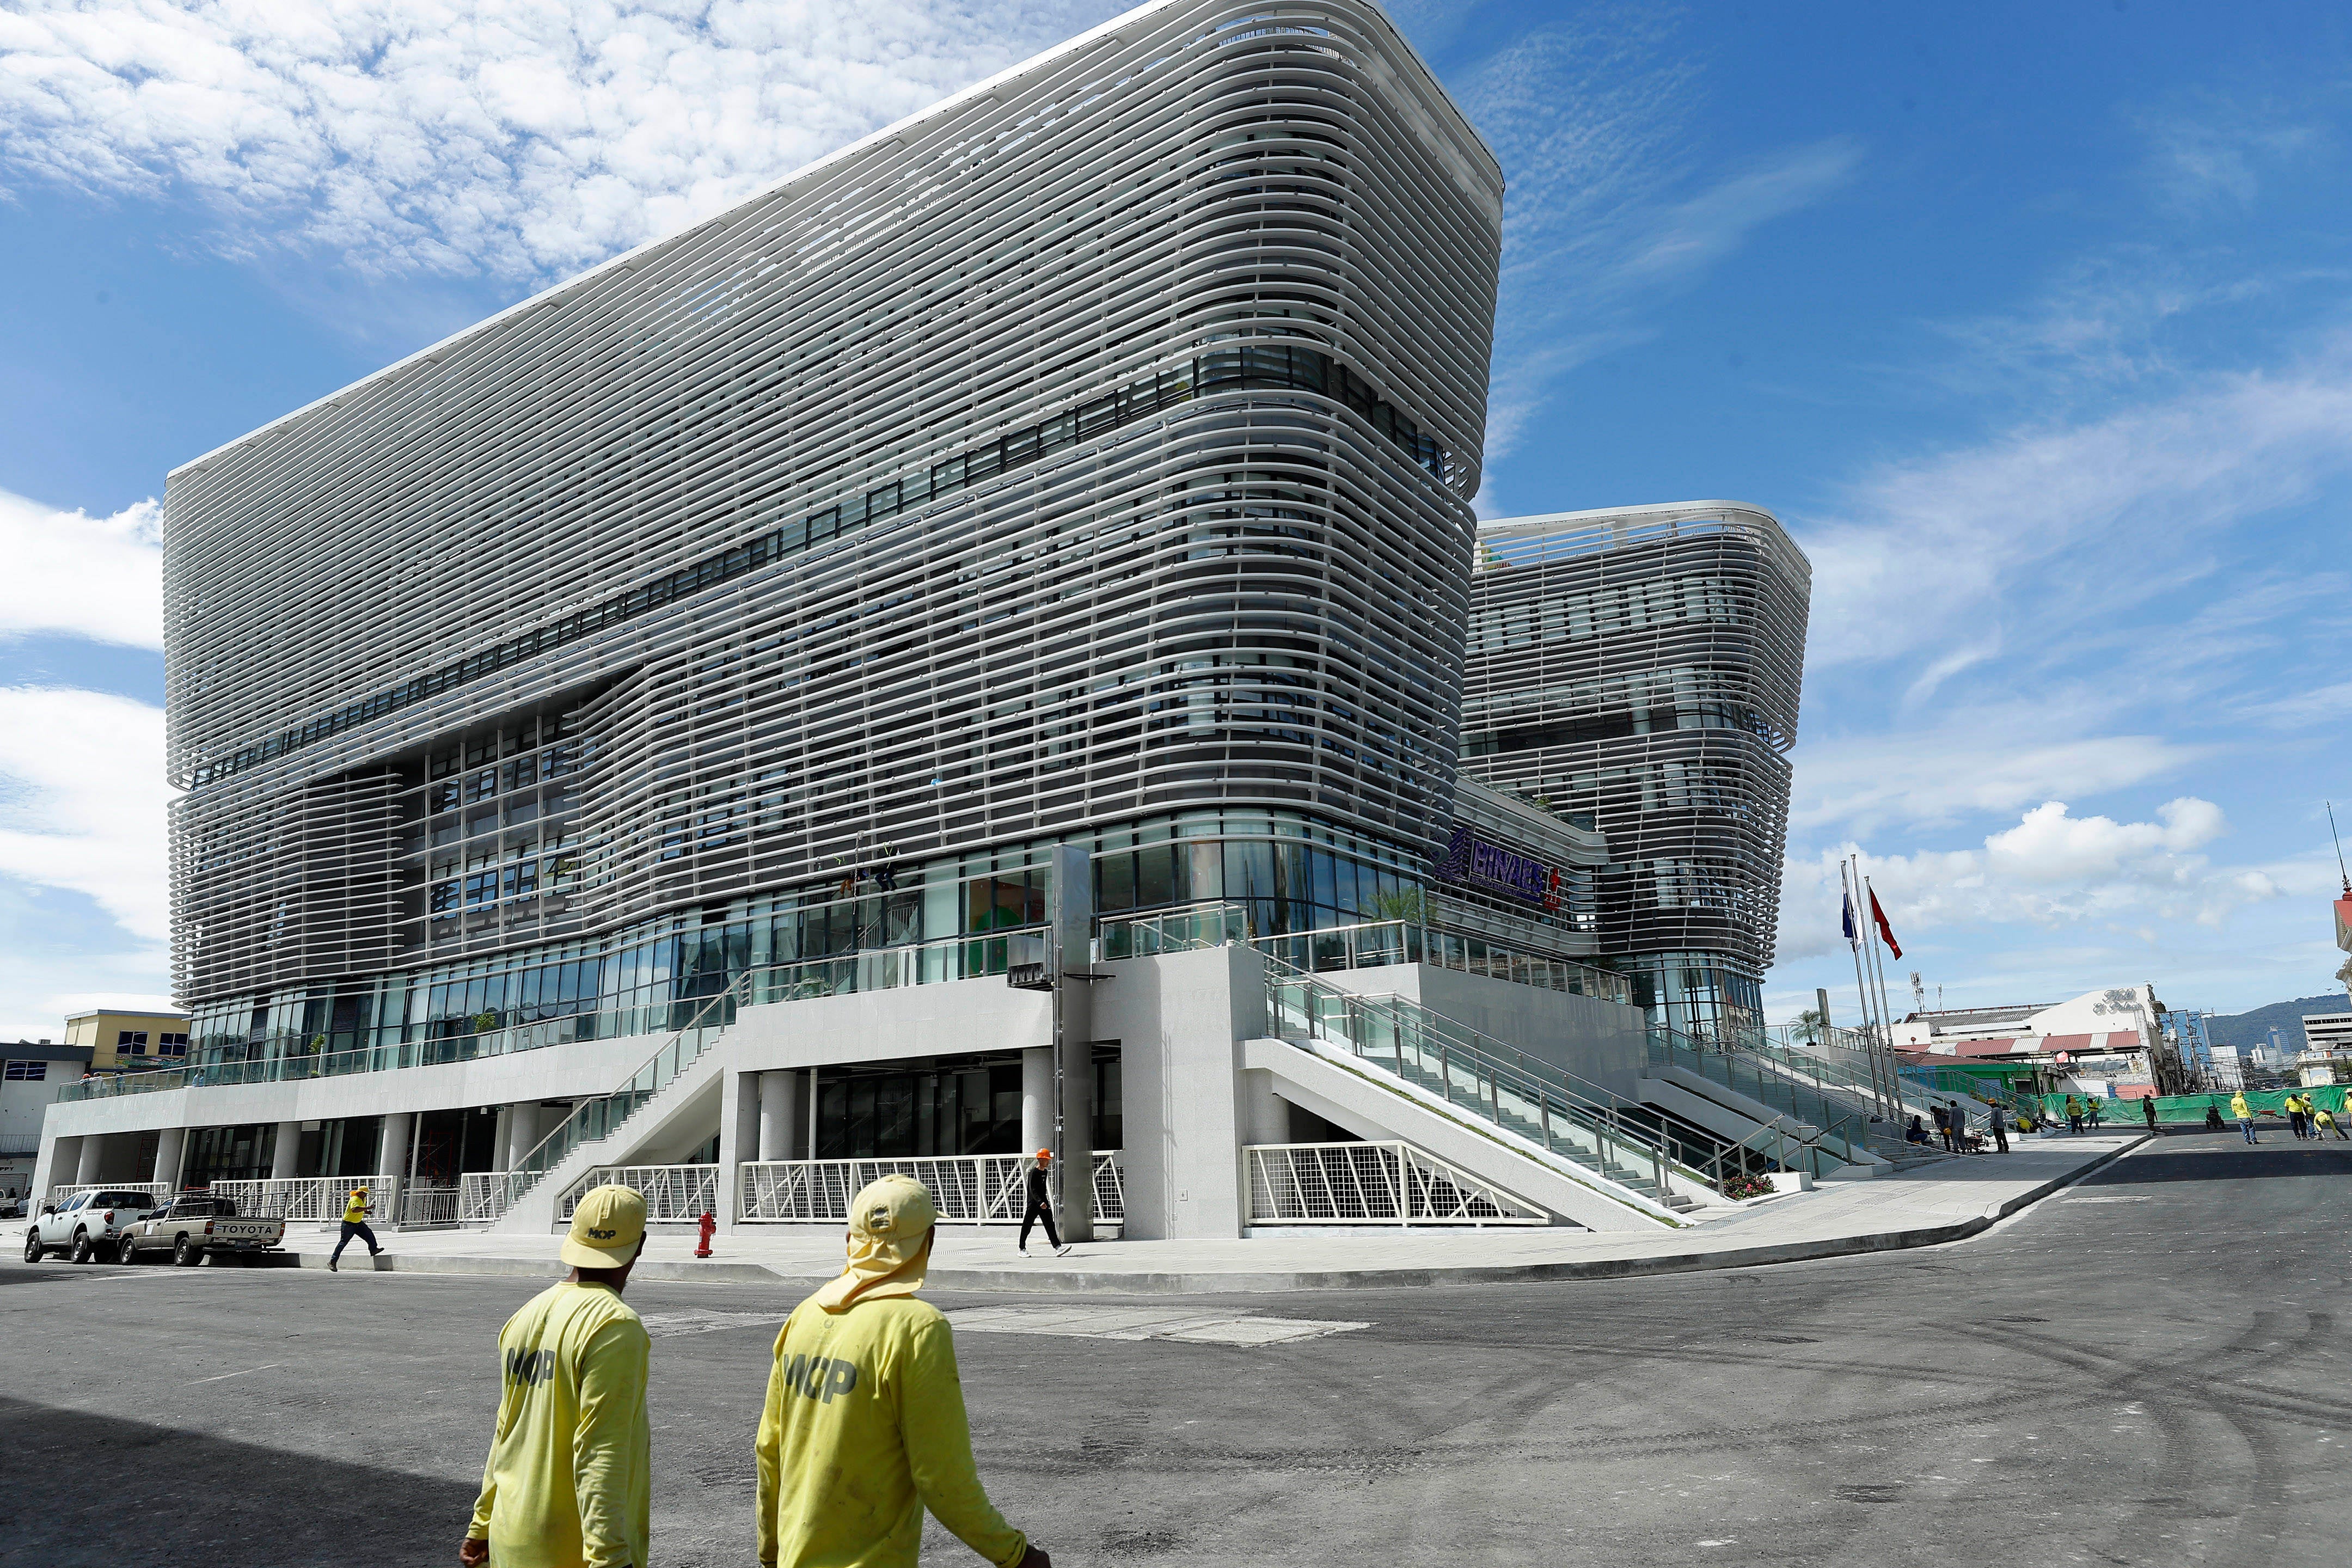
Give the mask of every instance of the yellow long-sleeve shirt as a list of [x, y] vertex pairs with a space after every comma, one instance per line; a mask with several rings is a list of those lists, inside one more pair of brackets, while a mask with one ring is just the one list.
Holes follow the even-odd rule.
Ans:
[[774, 1344], [774, 1363], [757, 1437], [759, 1559], [778, 1568], [916, 1568], [924, 1508], [986, 1560], [1007, 1568], [1026, 1554], [1027, 1542], [992, 1506], [976, 1475], [950, 1329], [937, 1309], [909, 1295], [861, 1300], [835, 1314], [806, 1300], [791, 1315]]
[[490, 1568], [646, 1568], [650, 1514], [650, 1427], [646, 1406], [649, 1339], [639, 1315], [606, 1286], [563, 1282], [538, 1295], [507, 1322], [499, 1339], [504, 1393], [469, 1535], [489, 1541]]

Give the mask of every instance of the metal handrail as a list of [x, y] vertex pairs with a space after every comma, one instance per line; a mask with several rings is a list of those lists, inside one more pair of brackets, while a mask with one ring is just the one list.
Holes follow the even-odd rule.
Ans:
[[[931, 1191], [942, 1224], [1018, 1225], [1025, 1213], [1025, 1176], [1033, 1156], [1002, 1153], [968, 1155], [882, 1156], [839, 1159], [742, 1163], [739, 1167], [739, 1222], [748, 1224], [826, 1223], [846, 1219], [850, 1200], [867, 1184], [884, 1174], [908, 1174]], [[1101, 1223], [1124, 1223], [1123, 1152], [1093, 1151], [1093, 1178], [1096, 1219]]]
[[[1774, 1090], [1786, 1098], [1777, 1108], [1816, 1128], [1818, 1133], [1804, 1143], [1843, 1164], [1855, 1162], [1822, 1147], [1826, 1140], [1833, 1139], [1850, 1152], [1868, 1150], [1871, 1134], [1867, 1120], [1829, 1100], [1815, 1079], [1810, 1088], [1811, 1107], [1805, 1107], [1806, 1091], [1784, 1076], [1767, 1078], [1765, 1066], [1785, 1070], [1787, 1065], [1760, 1051], [1720, 1045], [1706, 1050], [1671, 1030], [1652, 1027], [1647, 1043], [1654, 1060], [1662, 1055], [1667, 1065], [1683, 1066], [1676, 1055], [1686, 1055], [1699, 1077], [1708, 1077], [1704, 1065], [1710, 1061], [1721, 1062], [1727, 1088], [1741, 1093], [1738, 1069], [1743, 1057], [1751, 1058], [1752, 1098], [1769, 1108], [1775, 1108]], [[1815, 1168], [1815, 1176], [1826, 1173]]]
[[1249, 1145], [1243, 1150], [1251, 1225], [1545, 1226], [1551, 1217], [1542, 1207], [1400, 1140]]
[[[1320, 1005], [1297, 1007], [1295, 1015], [1312, 1038], [1336, 1039], [1362, 1059], [1378, 1063], [1386, 1057], [1395, 1077], [1411, 1085], [1415, 1076], [1405, 1065], [1409, 1036], [1434, 1039], [1436, 1093], [1451, 1106], [1465, 1105], [1456, 1091], [1457, 1068], [1468, 1078], [1468, 1107], [1481, 1119], [1538, 1142], [1549, 1152], [1610, 1184], [1643, 1195], [1664, 1207], [1669, 1168], [1697, 1175], [1625, 1114], [1653, 1115], [1644, 1108], [1548, 1062], [1541, 1062], [1407, 998], [1347, 993], [1267, 954], [1269, 1004], [1282, 1013], [1281, 991], [1289, 986]], [[1504, 1093], [1531, 1108], [1525, 1130], [1512, 1127], [1501, 1106]], [[1333, 1014], [1368, 1017], [1386, 1028], [1357, 1029], [1333, 1018]], [[1581, 1132], [1591, 1145], [1590, 1156], [1576, 1148], [1569, 1131]], [[1417, 1058], [1432, 1054], [1418, 1039], [1411, 1048]], [[1370, 1037], [1386, 1033], [1386, 1049]], [[1510, 1053], [1510, 1061], [1486, 1044]]]
[[1423, 921], [1392, 920], [1353, 923], [1255, 938], [1252, 944], [1294, 966], [1313, 973], [1412, 963], [1630, 1005], [1631, 983], [1625, 976], [1567, 959], [1541, 957], [1513, 951], [1483, 937], [1456, 931]]

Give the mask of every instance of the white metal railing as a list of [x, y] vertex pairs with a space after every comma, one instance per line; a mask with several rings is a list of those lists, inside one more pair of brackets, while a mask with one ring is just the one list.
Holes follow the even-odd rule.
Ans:
[[636, 1189], [645, 1196], [648, 1222], [694, 1220], [716, 1208], [718, 1194], [718, 1166], [710, 1164], [650, 1166], [599, 1166], [588, 1171], [562, 1194], [557, 1203], [557, 1222], [569, 1223], [582, 1196], [596, 1186], [625, 1185]]
[[1538, 1206], [1402, 1142], [1249, 1145], [1244, 1149], [1252, 1225], [1543, 1226], [1551, 1216]]
[[1507, 948], [1503, 942], [1410, 921], [1391, 919], [1256, 938], [1253, 945], [1308, 973], [1415, 963], [1522, 984], [1632, 1005], [1631, 982], [1626, 976], [1567, 959], [1536, 956]]
[[233, 1201], [239, 1215], [333, 1225], [341, 1222], [350, 1193], [363, 1186], [368, 1194], [367, 1219], [375, 1224], [397, 1224], [400, 1192], [404, 1183], [399, 1176], [368, 1176], [215, 1180], [209, 1187], [210, 1194]]
[[457, 1224], [488, 1224], [503, 1216], [512, 1198], [513, 1184], [509, 1173], [501, 1171], [463, 1173], [460, 1177], [458, 1190]]
[[[1025, 1177], [1034, 1157], [1020, 1153], [750, 1163], [741, 1163], [739, 1218], [746, 1223], [803, 1223], [846, 1222], [852, 1199], [865, 1185], [887, 1173], [911, 1175], [931, 1192], [943, 1223], [983, 1225], [1019, 1225], [1025, 1207]], [[1121, 1151], [1097, 1151], [1093, 1167], [1096, 1217], [1102, 1224], [1123, 1224], [1124, 1200]]]
[[400, 1195], [399, 1224], [402, 1229], [455, 1228], [458, 1222], [459, 1187], [415, 1184], [406, 1186]]
[[175, 1189], [172, 1184], [125, 1182], [52, 1185], [47, 1202], [59, 1205], [79, 1193], [99, 1191], [118, 1192], [142, 1192], [161, 1202], [173, 1195]]

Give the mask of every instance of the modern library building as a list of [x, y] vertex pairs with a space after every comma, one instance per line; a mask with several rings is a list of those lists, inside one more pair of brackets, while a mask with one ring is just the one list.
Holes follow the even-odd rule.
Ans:
[[[1769, 950], [1805, 605], [1804, 561], [1766, 513], [1717, 503], [1675, 510], [1670, 537], [1480, 530], [1476, 521], [1503, 188], [1496, 159], [1375, 5], [1253, 5], [1170, 0], [1138, 10], [834, 154], [734, 209], [603, 265], [175, 470], [165, 500], [174, 987], [192, 1017], [185, 1064], [88, 1079], [47, 1114], [38, 1181], [53, 1194], [108, 1183], [213, 1192], [301, 1218], [362, 1174], [391, 1223], [545, 1228], [599, 1181], [643, 1185], [663, 1218], [826, 1224], [874, 1169], [916, 1169], [958, 1220], [1017, 1219], [1021, 1159], [1066, 1146], [1065, 1209], [1144, 1237], [1318, 1221], [1665, 1225], [1706, 1193], [1694, 1173], [1734, 1132], [1643, 1101], [1653, 1026], [1706, 952], [1717, 1018], [1749, 1008]], [[1632, 702], [1663, 795], [1576, 750], [1622, 745]], [[1638, 612], [1550, 609], [1653, 580]], [[1675, 564], [1677, 543], [1704, 537], [1713, 563]]]

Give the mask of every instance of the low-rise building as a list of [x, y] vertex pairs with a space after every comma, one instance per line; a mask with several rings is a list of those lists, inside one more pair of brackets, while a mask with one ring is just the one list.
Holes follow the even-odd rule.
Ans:
[[44, 1040], [0, 1042], [0, 1194], [21, 1198], [30, 1191], [45, 1113], [64, 1086], [82, 1079], [93, 1055], [89, 1047]]
[[2303, 1087], [2321, 1087], [2352, 1080], [2352, 1010], [2344, 1013], [2303, 1016], [2305, 1047], [2295, 1059], [2293, 1067]]
[[88, 1067], [92, 1071], [136, 1071], [184, 1065], [189, 1051], [190, 1016], [184, 1013], [103, 1008], [69, 1016], [66, 1021], [65, 1043], [89, 1049]]
[[2168, 1047], [2157, 1020], [2165, 1010], [2149, 985], [2098, 989], [2058, 1004], [2023, 1004], [1915, 1013], [1893, 1026], [1895, 1049], [1927, 1062], [1938, 1058], [2031, 1059], [2049, 1069], [2057, 1089], [2131, 1100], [2172, 1089], [2167, 1075], [2178, 1069], [2178, 1058]]

